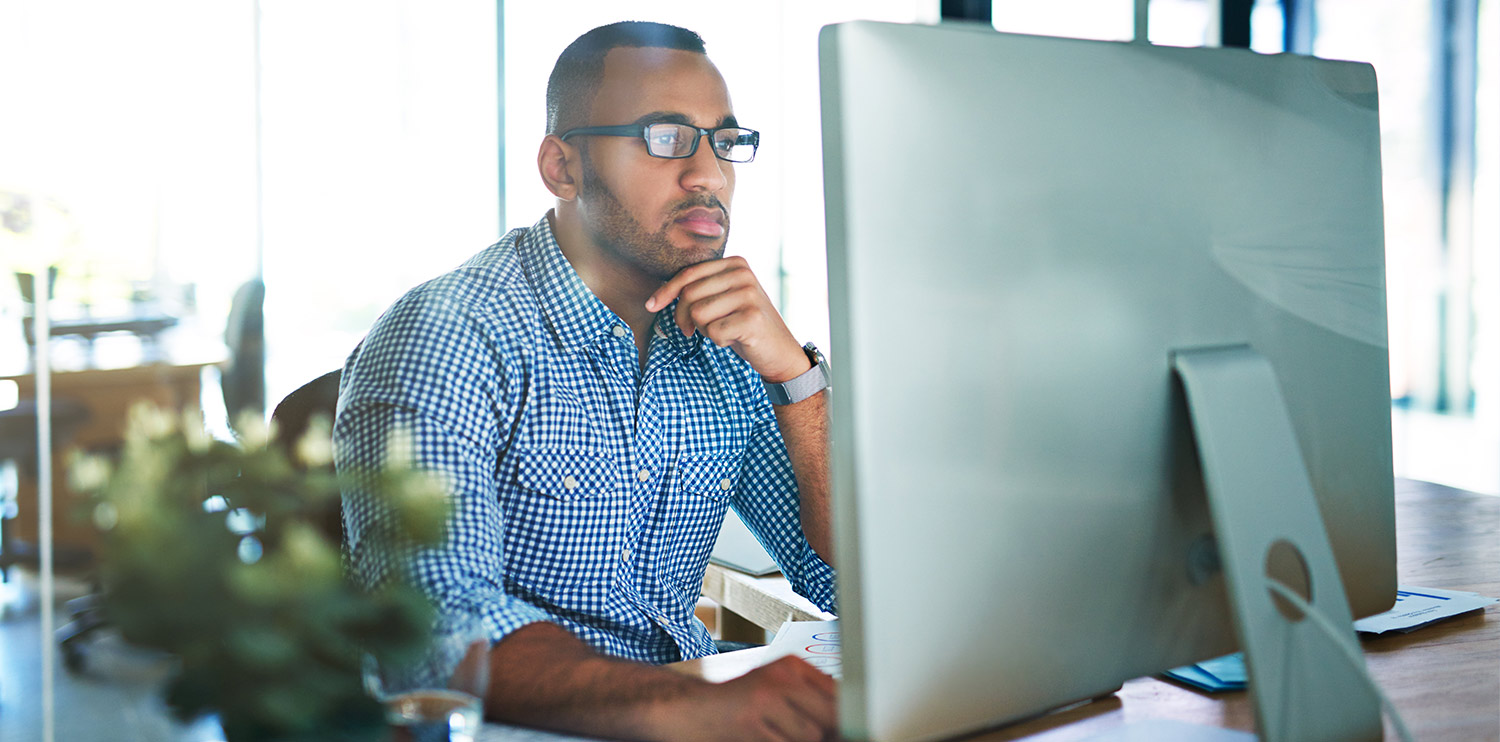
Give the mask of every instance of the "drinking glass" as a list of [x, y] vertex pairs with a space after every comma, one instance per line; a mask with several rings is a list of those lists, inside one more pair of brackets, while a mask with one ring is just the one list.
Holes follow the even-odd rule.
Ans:
[[369, 656], [365, 663], [365, 683], [370, 694], [385, 705], [387, 722], [394, 728], [393, 739], [399, 742], [474, 742], [482, 723], [482, 700], [487, 692], [489, 641], [478, 618], [467, 614], [441, 614], [434, 622], [427, 651], [417, 660], [406, 663], [379, 663]]

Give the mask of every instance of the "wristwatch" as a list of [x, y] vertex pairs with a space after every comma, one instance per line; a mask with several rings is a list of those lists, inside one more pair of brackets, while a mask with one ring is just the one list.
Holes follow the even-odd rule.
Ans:
[[797, 403], [829, 387], [832, 382], [826, 359], [813, 343], [808, 343], [802, 348], [813, 365], [811, 369], [792, 379], [782, 383], [762, 382], [773, 405], [788, 405]]

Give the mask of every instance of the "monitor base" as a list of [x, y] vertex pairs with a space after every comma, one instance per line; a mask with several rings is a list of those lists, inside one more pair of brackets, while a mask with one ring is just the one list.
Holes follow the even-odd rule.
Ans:
[[[1340, 656], [1358, 648], [1348, 603], [1286, 405], [1269, 360], [1247, 345], [1174, 351], [1171, 365], [1183, 384], [1238, 637], [1245, 653], [1249, 688], [1261, 737], [1268, 742], [1381, 739], [1380, 701], [1359, 667]], [[1340, 647], [1293, 606], [1268, 590], [1271, 578], [1289, 585], [1337, 627], [1348, 627], [1335, 639], [1351, 647]]]

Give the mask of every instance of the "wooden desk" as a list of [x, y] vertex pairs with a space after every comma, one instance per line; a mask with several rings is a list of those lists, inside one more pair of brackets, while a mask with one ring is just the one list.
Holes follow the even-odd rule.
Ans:
[[775, 633], [785, 621], [833, 620], [834, 616], [820, 610], [813, 604], [793, 591], [788, 580], [779, 574], [757, 577], [711, 563], [706, 571], [701, 594], [719, 604], [718, 627], [722, 639], [760, 644], [766, 641], [766, 631]]
[[[1407, 634], [1362, 640], [1367, 662], [1373, 676], [1396, 705], [1416, 739], [1425, 742], [1500, 742], [1500, 604], [1496, 604], [1481, 612], [1453, 619]], [[1399, 583], [1406, 585], [1465, 590], [1500, 598], [1500, 499], [1422, 482], [1397, 479], [1396, 496]], [[981, 742], [1024, 739], [1045, 742], [1085, 739], [1127, 721], [1172, 719], [1252, 731], [1255, 723], [1249, 697], [1245, 692], [1209, 695], [1170, 682], [1147, 677], [1129, 681], [1115, 697], [966, 739]], [[731, 679], [758, 666], [766, 650], [752, 649], [676, 664], [674, 668], [715, 681]], [[769, 587], [754, 599], [730, 595], [737, 605], [752, 605], [772, 599], [776, 590]], [[756, 583], [740, 581], [737, 590], [749, 590]], [[1387, 739], [1397, 738], [1387, 721]]]
[[[196, 362], [159, 363], [129, 367], [60, 371], [53, 374], [51, 378], [53, 399], [67, 399], [80, 404], [88, 410], [89, 418], [61, 449], [54, 451], [54, 491], [53, 512], [54, 538], [57, 546], [93, 550], [98, 546], [97, 531], [76, 511], [83, 498], [68, 487], [67, 452], [73, 449], [112, 452], [121, 445], [129, 410], [136, 402], [148, 401], [175, 413], [200, 405], [202, 369], [212, 362]], [[14, 531], [7, 531], [6, 536], [33, 543], [38, 541], [37, 494], [34, 461], [22, 468], [18, 497], [20, 516], [14, 520]], [[12, 381], [18, 385], [20, 400], [35, 400], [35, 376], [28, 374], [0, 376], [0, 381]]]

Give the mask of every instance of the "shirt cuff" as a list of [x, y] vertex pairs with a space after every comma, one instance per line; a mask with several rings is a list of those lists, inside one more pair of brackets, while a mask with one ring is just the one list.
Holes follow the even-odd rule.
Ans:
[[815, 552], [809, 549], [810, 554], [798, 570], [799, 575], [788, 575], [791, 585], [796, 593], [806, 598], [821, 610], [838, 616], [838, 609], [836, 583], [836, 570], [824, 562]]
[[491, 644], [497, 643], [524, 626], [539, 622], [553, 622], [553, 617], [544, 610], [503, 592], [494, 590], [483, 590], [468, 593], [455, 605], [444, 605], [443, 609], [475, 615], [483, 624]]

